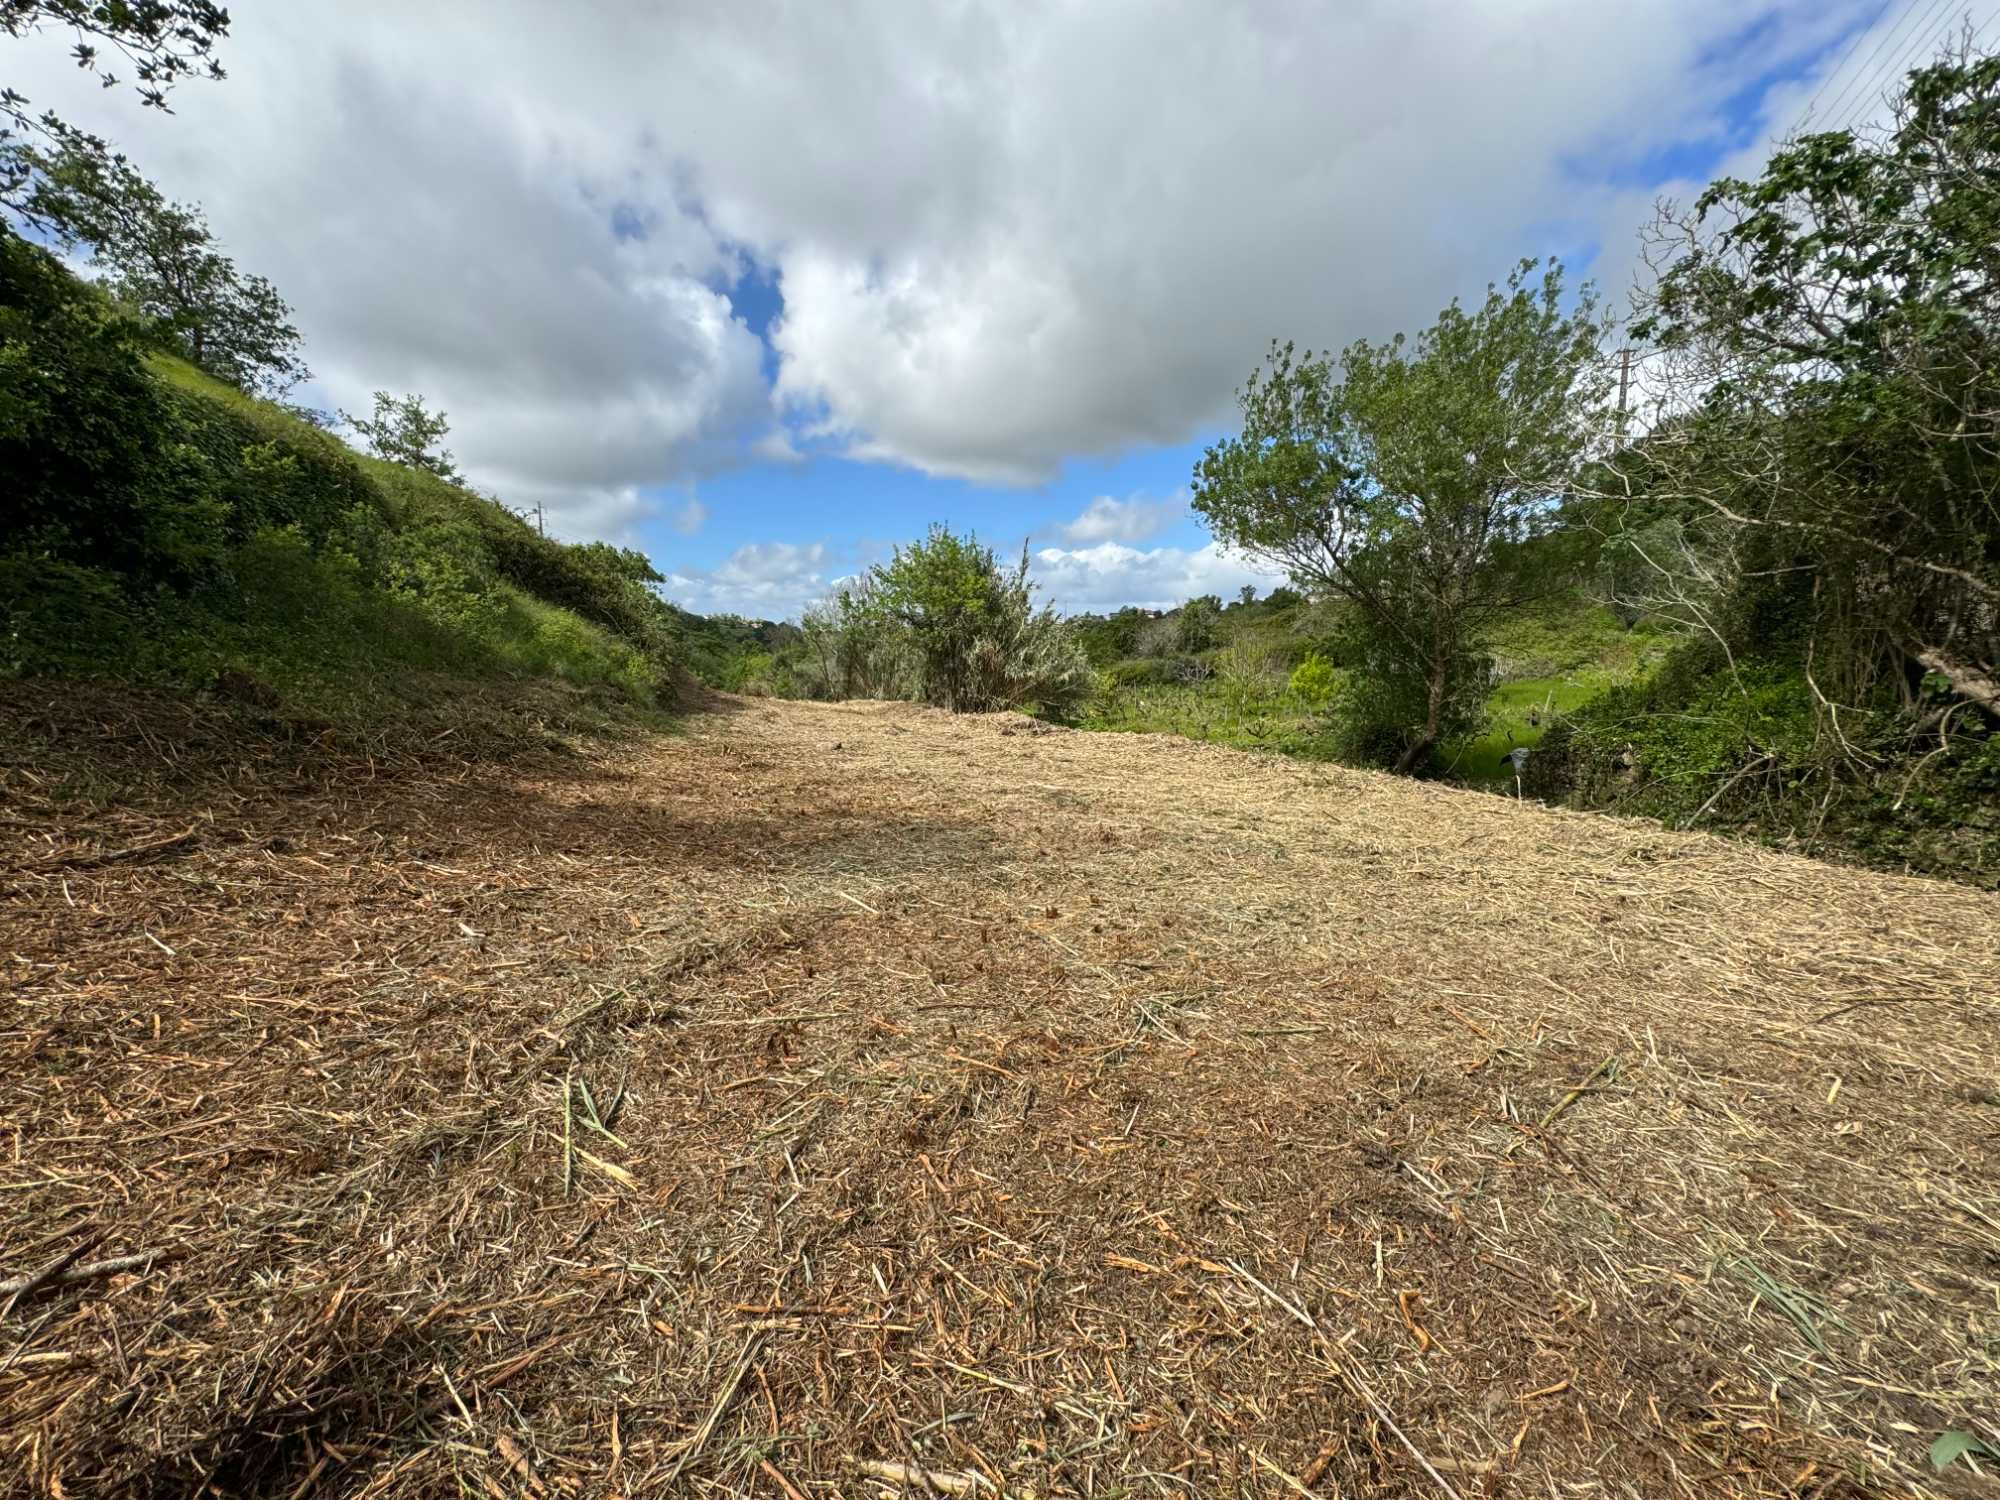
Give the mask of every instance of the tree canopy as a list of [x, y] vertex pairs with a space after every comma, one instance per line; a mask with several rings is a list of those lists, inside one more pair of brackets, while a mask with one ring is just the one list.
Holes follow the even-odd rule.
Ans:
[[1373, 721], [1366, 733], [1400, 772], [1417, 770], [1440, 740], [1476, 721], [1486, 682], [1478, 632], [1494, 614], [1532, 598], [1546, 578], [1540, 551], [1527, 545], [1555, 527], [1557, 498], [1599, 434], [1604, 392], [1595, 299], [1588, 287], [1566, 308], [1560, 264], [1526, 261], [1470, 311], [1455, 301], [1416, 340], [1358, 341], [1337, 358], [1274, 343], [1265, 369], [1252, 374], [1241, 395], [1242, 431], [1207, 450], [1195, 470], [1193, 505], [1224, 544], [1283, 567], [1302, 589], [1354, 604], [1374, 700], [1349, 706]]
[[276, 399], [309, 376], [290, 308], [267, 278], [245, 274], [220, 250], [200, 208], [169, 200], [124, 157], [105, 153], [92, 141], [59, 124], [51, 130], [56, 148], [27, 150], [36, 172], [26, 200], [26, 214], [68, 247], [86, 246], [108, 292], [149, 322], [155, 335], [202, 370], [242, 389]]
[[[205, 0], [0, 0], [0, 30], [16, 39], [44, 31], [68, 31], [73, 39], [71, 55], [80, 68], [96, 72], [105, 88], [125, 82], [116, 70], [120, 61], [132, 69], [133, 84], [145, 106], [170, 113], [169, 96], [175, 85], [192, 76], [221, 80], [225, 75], [213, 48], [229, 32], [228, 10]], [[0, 85], [0, 204], [19, 211], [35, 182], [37, 162], [26, 149], [36, 135], [66, 134], [74, 144], [105, 153], [104, 142], [65, 127], [53, 113], [32, 118], [29, 100], [10, 86]]]

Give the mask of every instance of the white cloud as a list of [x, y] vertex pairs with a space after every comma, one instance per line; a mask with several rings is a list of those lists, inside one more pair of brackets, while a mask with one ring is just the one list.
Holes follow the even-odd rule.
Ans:
[[671, 514], [672, 525], [677, 532], [685, 536], [697, 535], [711, 515], [708, 508], [698, 497], [691, 496]]
[[1165, 530], [1186, 513], [1186, 496], [1156, 502], [1137, 495], [1121, 501], [1105, 495], [1092, 500], [1074, 520], [1054, 528], [1057, 535], [1066, 542], [1085, 545], [1108, 541], [1134, 543], [1150, 539]]
[[1045, 598], [1063, 612], [1102, 612], [1129, 605], [1165, 610], [1202, 594], [1216, 594], [1227, 600], [1247, 583], [1264, 593], [1284, 581], [1284, 575], [1265, 570], [1210, 543], [1197, 549], [1166, 547], [1142, 550], [1109, 541], [1077, 549], [1046, 548], [1032, 554], [1031, 575]]
[[[1361, 0], [1341, 7], [1273, 0], [974, 0], [948, 7], [870, 0], [837, 6], [656, 6], [620, 0], [567, 8], [553, 27], [540, 0], [304, 0], [237, 11], [222, 84], [184, 86], [173, 119], [141, 118], [126, 89], [102, 93], [63, 60], [60, 35], [9, 43], [9, 83], [121, 142], [172, 193], [202, 201], [229, 248], [293, 299], [328, 402], [355, 406], [376, 386], [424, 391], [454, 416], [453, 443], [471, 474], [507, 494], [540, 493], [563, 525], [630, 524], [615, 498], [790, 449], [769, 433], [772, 412], [856, 456], [987, 482], [1041, 482], [1070, 457], [1186, 438], [1219, 415], [1272, 336], [1323, 345], [1413, 326], [1531, 252], [1603, 243], [1610, 290], [1622, 290], [1634, 217], [1656, 186], [1645, 165], [1678, 144], [1761, 151], [1763, 130], [1727, 134], [1733, 98], [1824, 52], [1880, 0]], [[751, 257], [784, 297], [768, 350], [737, 317], [724, 292]], [[1804, 88], [1780, 87], [1767, 123], [1781, 129]]]
[[675, 603], [698, 614], [731, 613], [753, 618], [794, 619], [806, 605], [827, 595], [852, 569], [840, 569], [831, 550], [823, 543], [798, 544], [773, 542], [744, 545], [714, 569], [686, 569], [669, 573], [661, 590]]

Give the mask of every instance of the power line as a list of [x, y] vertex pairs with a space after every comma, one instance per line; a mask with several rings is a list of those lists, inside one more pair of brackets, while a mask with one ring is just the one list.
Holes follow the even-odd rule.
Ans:
[[1893, 49], [1907, 39], [1905, 29], [1914, 23], [1920, 28], [1927, 17], [1936, 13], [1941, 5], [1949, 4], [1951, 0], [1929, 0], [1929, 12], [1919, 12], [1920, 0], [1909, 0], [1901, 15], [1892, 27], [1882, 33], [1874, 46], [1860, 64], [1849, 73], [1841, 89], [1828, 103], [1827, 115], [1834, 118], [1882, 58], [1893, 53]]
[[1956, 0], [1941, 0], [1920, 27], [1913, 42], [1901, 53], [1875, 72], [1843, 120], [1840, 128], [1851, 128], [1865, 122], [1875, 106], [1881, 102], [1883, 91], [1901, 79], [1925, 52], [1935, 50], [1958, 22], [1957, 18], [1946, 19], [1941, 27], [1936, 26], [1937, 17], [1949, 10]]
[[1952, 0], [1910, 0], [1894, 26], [1890, 26], [1870, 51], [1848, 75], [1839, 92], [1826, 101], [1826, 118], [1830, 129], [1858, 94], [1866, 99], [1866, 83], [1884, 59], [1896, 57], [1896, 49], [1909, 40], [1913, 32], [1921, 32], [1925, 22], [1940, 12], [1940, 6], [1952, 5]]
[[1859, 48], [1862, 41], [1874, 31], [1896, 0], [1885, 0], [1867, 23], [1857, 28], [1847, 49], [1838, 62], [1821, 80], [1819, 85], [1794, 124], [1791, 133], [1796, 133], [1810, 118], [1821, 96], [1832, 82], [1840, 76]]

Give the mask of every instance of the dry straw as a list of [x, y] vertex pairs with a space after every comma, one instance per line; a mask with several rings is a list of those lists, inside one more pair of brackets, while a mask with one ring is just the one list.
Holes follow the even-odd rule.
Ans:
[[1411, 1495], [1813, 1495], [1980, 1492], [1973, 1469], [1930, 1470], [1930, 1441], [1955, 1428], [2000, 1445], [2000, 897], [1514, 802], [1158, 739], [1074, 734], [893, 706], [718, 705], [681, 735], [492, 757], [456, 737], [362, 747], [285, 741], [216, 709], [14, 686], [0, 702], [0, 952], [9, 1004], [0, 1024], [0, 1492], [43, 1495]]

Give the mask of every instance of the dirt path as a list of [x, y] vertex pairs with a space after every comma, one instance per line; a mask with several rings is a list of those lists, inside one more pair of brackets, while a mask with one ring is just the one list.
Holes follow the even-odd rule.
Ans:
[[141, 717], [17, 693], [1, 815], [0, 1278], [157, 1249], [150, 1268], [34, 1287], [0, 1318], [0, 1493], [870, 1495], [921, 1467], [948, 1493], [1162, 1495], [1982, 1493], [1971, 1469], [1933, 1475], [1926, 1450], [1941, 1430], [2000, 1431], [2000, 898], [1465, 793], [1151, 738], [1083, 735], [889, 705], [723, 704], [678, 735], [512, 765], [299, 753], [210, 774], [231, 733], [194, 715]]

